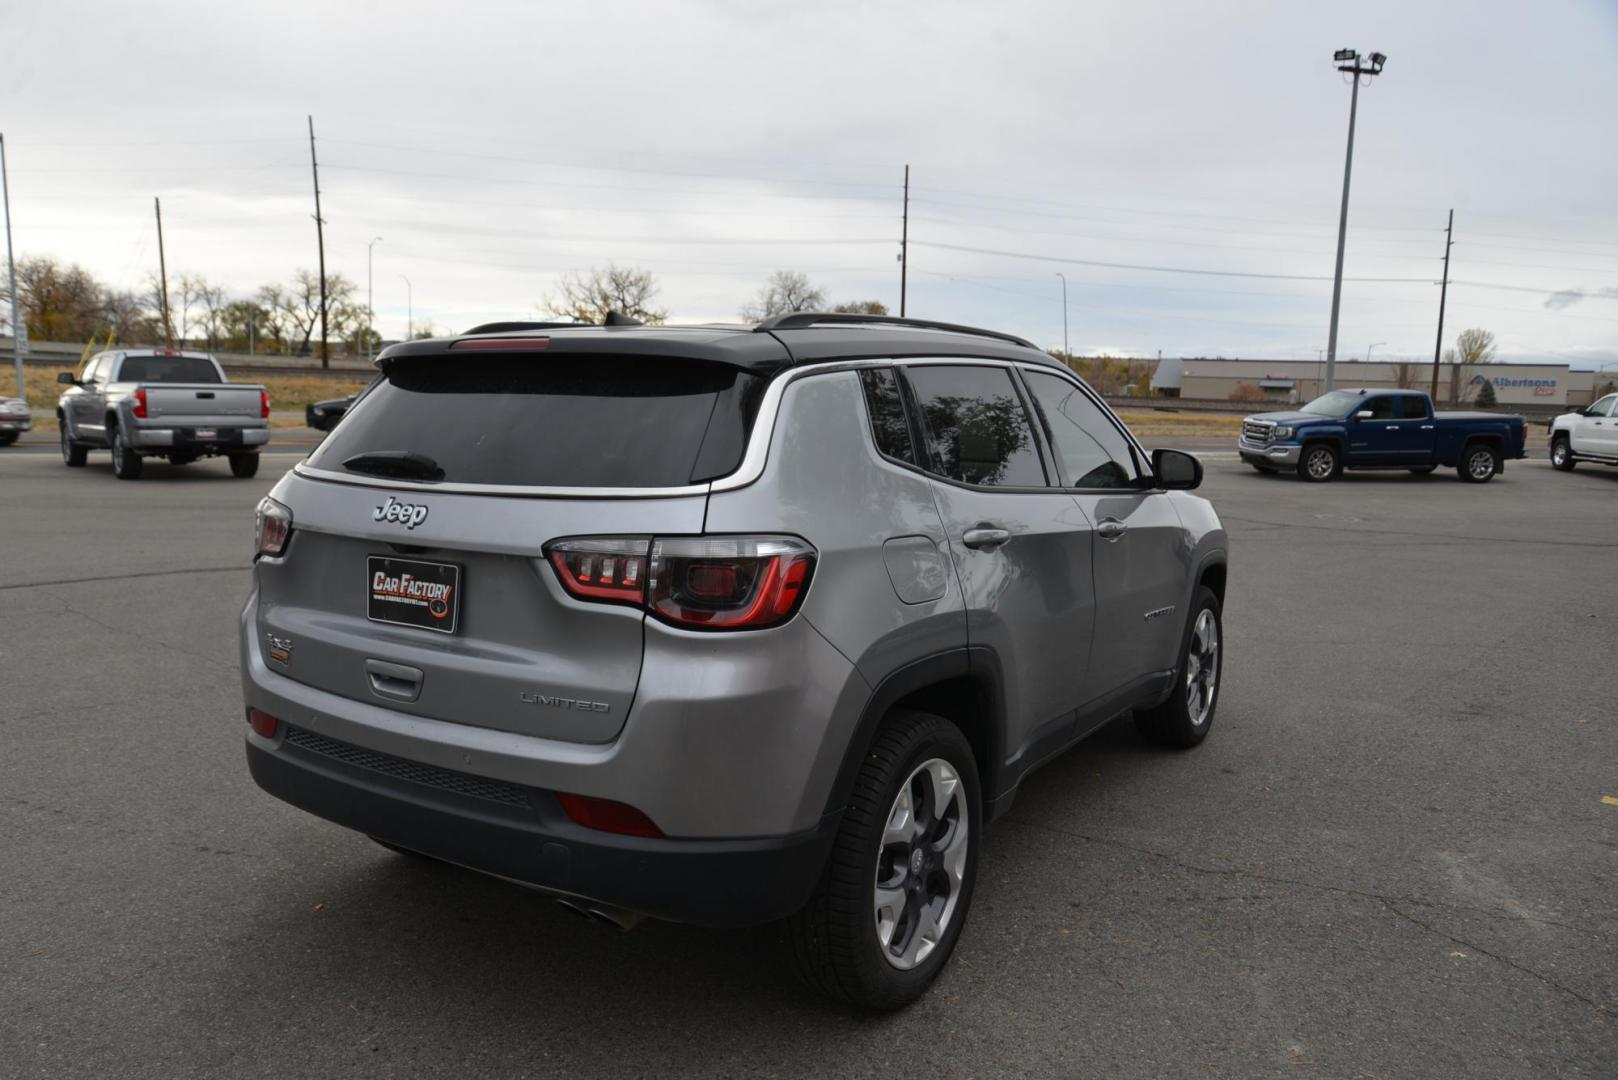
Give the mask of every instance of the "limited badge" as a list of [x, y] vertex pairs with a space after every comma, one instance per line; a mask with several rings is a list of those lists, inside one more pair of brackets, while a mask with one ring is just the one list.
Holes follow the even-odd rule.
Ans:
[[269, 647], [268, 654], [269, 659], [284, 666], [290, 666], [292, 657], [293, 643], [291, 639], [278, 637], [272, 634], [266, 634], [266, 640]]

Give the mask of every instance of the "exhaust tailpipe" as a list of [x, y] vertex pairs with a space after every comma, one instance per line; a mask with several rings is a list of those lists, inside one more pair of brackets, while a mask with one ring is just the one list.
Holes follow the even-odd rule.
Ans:
[[644, 916], [639, 913], [616, 907], [591, 901], [583, 901], [565, 897], [555, 897], [556, 903], [573, 913], [596, 922], [603, 923], [622, 931], [631, 930], [643, 920]]

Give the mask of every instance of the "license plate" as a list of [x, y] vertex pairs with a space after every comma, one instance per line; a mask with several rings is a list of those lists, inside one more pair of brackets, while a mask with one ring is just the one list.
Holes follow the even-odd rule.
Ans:
[[218, 432], [216, 428], [196, 428], [193, 433], [193, 437], [198, 440], [211, 440], [217, 438]]
[[411, 627], [451, 634], [457, 629], [461, 566], [369, 555], [367, 614], [371, 621]]

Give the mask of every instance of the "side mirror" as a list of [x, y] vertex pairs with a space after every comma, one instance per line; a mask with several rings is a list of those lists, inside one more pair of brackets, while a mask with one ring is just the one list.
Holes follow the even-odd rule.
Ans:
[[64, 371], [59, 373], [56, 379], [57, 383], [65, 385], [79, 385], [79, 381], [72, 372]]
[[1159, 448], [1152, 451], [1151, 462], [1160, 487], [1170, 490], [1193, 490], [1202, 484], [1204, 470], [1199, 460], [1191, 454], [1176, 450]]
[[1354, 414], [1356, 419], [1363, 420], [1372, 419], [1374, 414], [1371, 410], [1361, 410]]

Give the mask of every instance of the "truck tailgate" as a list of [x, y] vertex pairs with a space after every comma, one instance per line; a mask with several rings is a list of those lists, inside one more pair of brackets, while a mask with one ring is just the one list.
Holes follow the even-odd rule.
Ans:
[[202, 384], [142, 383], [146, 396], [148, 422], [189, 423], [202, 421], [221, 426], [238, 425], [249, 421], [258, 426], [262, 416], [262, 386], [237, 384]]

